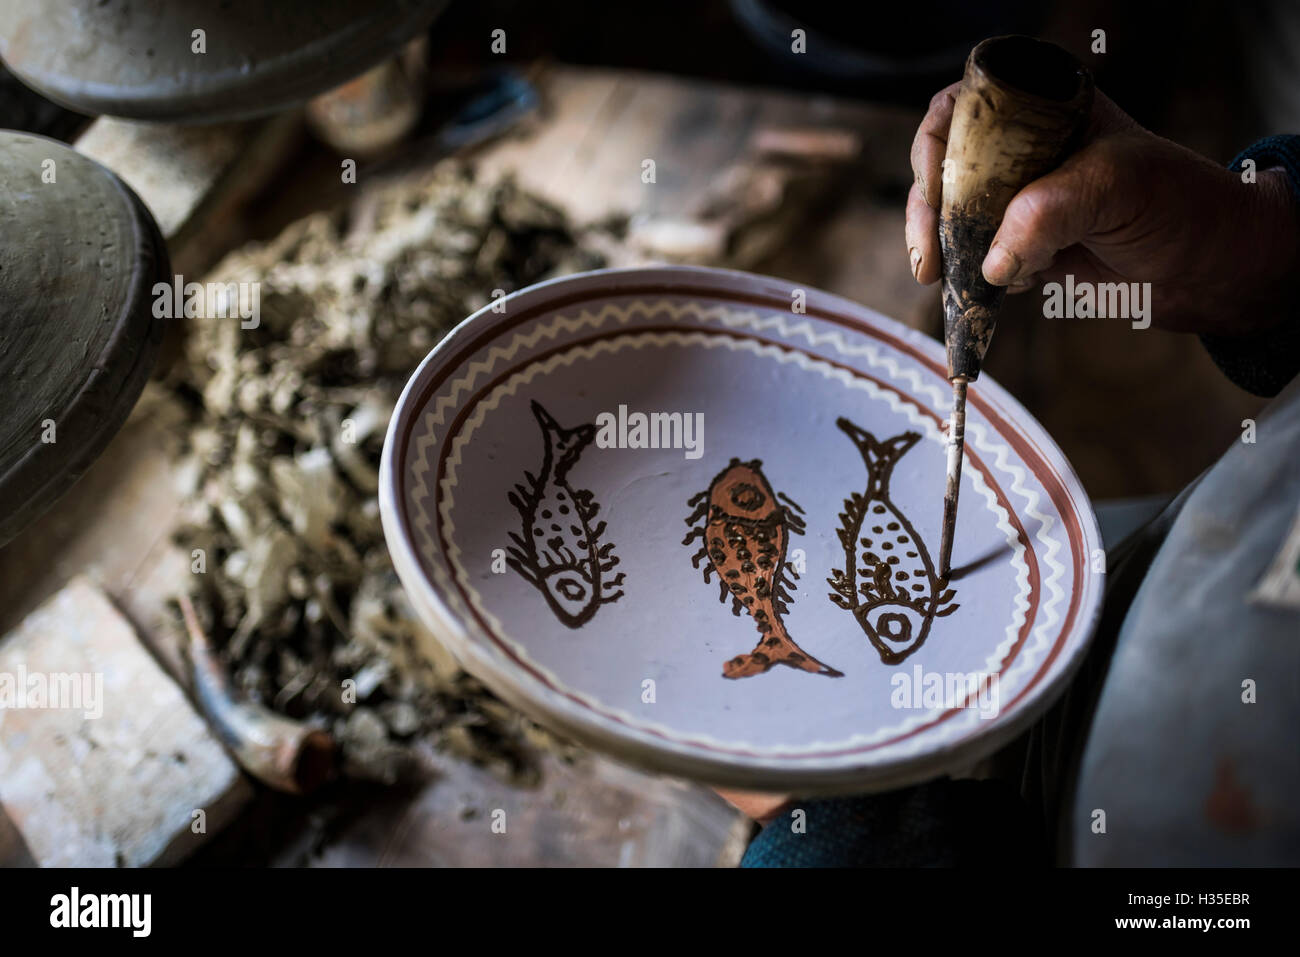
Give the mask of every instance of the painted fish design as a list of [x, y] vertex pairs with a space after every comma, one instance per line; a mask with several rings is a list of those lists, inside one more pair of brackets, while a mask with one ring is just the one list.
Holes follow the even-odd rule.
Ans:
[[596, 433], [594, 424], [586, 424], [564, 430], [540, 403], [534, 400], [530, 405], [544, 436], [544, 456], [538, 475], [525, 471], [525, 482], [517, 484], [507, 498], [523, 519], [521, 534], [509, 533], [514, 545], [507, 548], [506, 564], [541, 592], [560, 622], [575, 630], [591, 619], [602, 605], [621, 599], [624, 573], [606, 577], [619, 563], [612, 543], [599, 544], [607, 524], [603, 521], [593, 524], [600, 507], [589, 490], [574, 489], [567, 478], [586, 447], [593, 441]]
[[832, 570], [830, 601], [852, 613], [886, 665], [900, 663], [924, 644], [935, 618], [950, 615], [959, 605], [943, 605], [955, 595], [937, 575], [927, 550], [909, 521], [890, 500], [889, 486], [894, 466], [922, 437], [909, 431], [883, 441], [841, 416], [836, 423], [856, 445], [867, 467], [868, 480], [865, 492], [854, 492], [845, 502], [837, 534], [845, 553], [846, 568]]
[[691, 498], [688, 505], [695, 510], [685, 521], [694, 527], [683, 540], [683, 546], [701, 540], [701, 548], [692, 557], [693, 568], [705, 560], [704, 581], [709, 583], [712, 572], [718, 575], [721, 602], [732, 599], [732, 613], [738, 617], [743, 609], [755, 620], [761, 638], [752, 652], [727, 660], [722, 669], [725, 678], [738, 679], [763, 673], [778, 664], [817, 674], [839, 677], [841, 673], [805, 653], [790, 637], [783, 622], [789, 600], [787, 572], [797, 579], [797, 574], [785, 561], [789, 534], [803, 534], [804, 524], [799, 506], [786, 496], [775, 494], [762, 472], [760, 459], [744, 463], [733, 457], [729, 466], [713, 479], [708, 489]]

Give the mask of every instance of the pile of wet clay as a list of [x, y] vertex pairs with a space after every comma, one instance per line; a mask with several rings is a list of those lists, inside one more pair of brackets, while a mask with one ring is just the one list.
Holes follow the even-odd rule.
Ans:
[[603, 265], [612, 234], [605, 226], [575, 231], [560, 211], [521, 190], [510, 179], [481, 184], [463, 164], [447, 163], [422, 176], [367, 189], [348, 208], [298, 221], [269, 243], [243, 248], [226, 257], [207, 278], [209, 283], [257, 284], [257, 321], [226, 317], [189, 320], [185, 361], [173, 374], [173, 385], [189, 412], [181, 468], [187, 516], [175, 539], [196, 558], [189, 592], [201, 625], [239, 692], [286, 716], [315, 724], [334, 735], [345, 776], [394, 783], [413, 771], [416, 745], [425, 742], [482, 765], [518, 784], [535, 775], [536, 749], [569, 750], [466, 676], [417, 624], [389, 560], [376, 497], [384, 430], [401, 389], [420, 360], [452, 327], [493, 298], [546, 278]]

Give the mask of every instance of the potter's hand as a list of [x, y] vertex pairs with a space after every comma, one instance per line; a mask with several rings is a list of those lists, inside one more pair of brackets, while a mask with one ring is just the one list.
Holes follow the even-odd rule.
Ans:
[[736, 790], [722, 789], [715, 789], [716, 793], [742, 813], [761, 824], [767, 824], [785, 810], [791, 800], [790, 796]]
[[[1151, 282], [1153, 324], [1171, 330], [1234, 336], [1267, 328], [1293, 313], [1284, 303], [1287, 284], [1300, 263], [1300, 224], [1284, 171], [1258, 169], [1254, 184], [1185, 148], [1145, 130], [1098, 91], [1083, 146], [1055, 171], [1029, 184], [1013, 198], [983, 266], [984, 278], [1013, 292], [1029, 290], [1039, 281], [1061, 281], [1070, 273], [1077, 282]], [[942, 166], [958, 83], [935, 95], [913, 143], [911, 158], [915, 179], [908, 198], [905, 236], [914, 275], [924, 285], [941, 279], [941, 256], [937, 228], [942, 186]]]

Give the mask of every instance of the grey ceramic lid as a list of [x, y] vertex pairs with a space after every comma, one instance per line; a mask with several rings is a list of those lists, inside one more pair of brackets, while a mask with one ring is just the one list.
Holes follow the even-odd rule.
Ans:
[[[87, 113], [179, 122], [212, 122], [266, 114], [304, 100], [344, 82], [391, 55], [435, 18], [447, 0], [287, 0], [278, 3], [265, 0], [107, 0], [6, 0], [0, 7], [0, 55], [19, 78], [61, 105]], [[203, 30], [205, 53], [194, 53], [194, 30]]]
[[151, 371], [162, 336], [164, 320], [153, 317], [152, 290], [168, 273], [167, 250], [152, 218], [132, 191], [109, 171], [61, 143], [28, 134], [0, 130], [0, 275], [0, 454], [0, 545], [10, 540], [79, 478], [124, 422]]

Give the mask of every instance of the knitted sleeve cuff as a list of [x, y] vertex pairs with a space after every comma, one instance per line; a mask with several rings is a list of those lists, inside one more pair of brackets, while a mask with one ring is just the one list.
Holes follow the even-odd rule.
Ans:
[[[1234, 384], [1256, 395], [1273, 397], [1300, 372], [1300, 316], [1292, 316], [1275, 327], [1257, 334], [1239, 337], [1201, 335], [1201, 341], [1218, 367]], [[1285, 170], [1293, 197], [1300, 204], [1300, 135], [1278, 135], [1262, 139], [1241, 152], [1228, 166], [1231, 171], [1242, 172], [1245, 160], [1253, 160], [1257, 171], [1278, 167]]]

